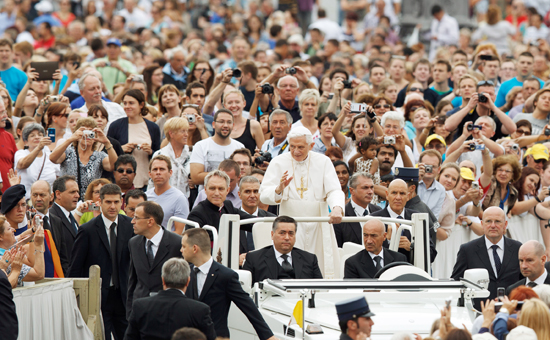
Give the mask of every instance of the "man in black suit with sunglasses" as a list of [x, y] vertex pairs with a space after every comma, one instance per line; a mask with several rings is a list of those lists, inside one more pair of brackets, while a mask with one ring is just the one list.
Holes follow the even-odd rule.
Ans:
[[115, 182], [121, 189], [122, 193], [122, 197], [123, 203], [122, 208], [124, 211], [125, 205], [125, 201], [124, 197], [126, 193], [130, 190], [134, 189], [133, 181], [135, 177], [137, 165], [135, 158], [131, 155], [127, 154], [122, 154], [124, 155], [119, 156], [115, 163], [115, 170], [113, 174]]

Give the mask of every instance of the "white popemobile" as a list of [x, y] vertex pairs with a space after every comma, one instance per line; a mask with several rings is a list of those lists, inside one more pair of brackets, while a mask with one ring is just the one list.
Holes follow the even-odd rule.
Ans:
[[[241, 224], [254, 224], [253, 237], [257, 249], [271, 244], [270, 234], [272, 218], [258, 218], [241, 221], [238, 215], [223, 215], [220, 224], [220, 234], [215, 236], [213, 255], [216, 260], [237, 271], [244, 290], [250, 293], [263, 317], [277, 338], [283, 339], [333, 340], [339, 338], [340, 332], [335, 304], [354, 297], [365, 296], [373, 313], [374, 324], [371, 337], [377, 340], [390, 339], [395, 332], [419, 333], [422, 337], [428, 336], [433, 322], [440, 317], [440, 312], [448, 303], [451, 307], [451, 322], [456, 325], [464, 325], [470, 329], [478, 313], [473, 307], [472, 298], [488, 298], [489, 275], [485, 269], [468, 270], [461, 281], [433, 279], [428, 273], [430, 269], [429, 251], [427, 214], [412, 214], [412, 221], [373, 217], [344, 217], [342, 222], [365, 222], [370, 219], [379, 219], [394, 229], [391, 235], [400, 235], [402, 230], [410, 229], [414, 246], [413, 259], [414, 265], [402, 262], [392, 263], [380, 270], [375, 279], [331, 280], [264, 280], [251, 287], [252, 277], [250, 272], [238, 269], [239, 230]], [[253, 340], [258, 338], [252, 326], [240, 310], [232, 305], [228, 321], [232, 339]], [[364, 248], [358, 244], [345, 243], [341, 253], [341, 278], [345, 260]], [[302, 313], [306, 331], [302, 333], [302, 328], [291, 320], [296, 305], [299, 300], [303, 301]], [[297, 222], [327, 222], [329, 217], [296, 218]], [[399, 238], [390, 240], [390, 249], [397, 251]], [[184, 219], [170, 218], [172, 220], [187, 223]], [[400, 223], [399, 229], [394, 223]], [[216, 229], [207, 227], [211, 231]]]

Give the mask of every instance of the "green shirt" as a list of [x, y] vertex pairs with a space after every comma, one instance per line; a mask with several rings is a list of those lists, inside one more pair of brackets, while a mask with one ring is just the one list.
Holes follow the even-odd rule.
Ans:
[[[109, 66], [104, 67], [98, 67], [97, 69], [101, 74], [108, 90], [112, 94], [113, 86], [118, 83], [124, 83], [128, 77], [123, 72], [116, 68]], [[137, 71], [135, 65], [129, 61], [119, 57], [118, 62], [122, 68], [125, 72], [136, 73]], [[91, 63], [95, 66], [101, 62], [107, 62], [109, 61], [107, 57], [96, 59]]]

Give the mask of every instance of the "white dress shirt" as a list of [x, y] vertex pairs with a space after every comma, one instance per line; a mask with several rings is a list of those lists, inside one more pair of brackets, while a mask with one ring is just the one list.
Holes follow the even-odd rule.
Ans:
[[[368, 212], [368, 204], [366, 209], [360, 206], [354, 202], [353, 197], [350, 201], [353, 208], [356, 214], [356, 216], [361, 217], [363, 216], [365, 210], [367, 210]], [[369, 215], [371, 213], [369, 210]]]
[[437, 49], [440, 47], [452, 45], [458, 45], [459, 37], [459, 26], [457, 20], [445, 13], [440, 21], [433, 19], [431, 26], [431, 37], [437, 37], [437, 40], [431, 40], [430, 45], [430, 52], [429, 56], [430, 62], [434, 60]]
[[[545, 268], [543, 274], [538, 277], [538, 278], [533, 281], [534, 282], [538, 285], [544, 285], [545, 283], [545, 281], [548, 275], [548, 273]], [[527, 285], [527, 284], [532, 281], [528, 278], [526, 278], [526, 282], [525, 285]]]
[[403, 211], [399, 214], [393, 211], [389, 205], [388, 204], [387, 209], [390, 215], [390, 218], [395, 219], [397, 219], [398, 216], [400, 216], [404, 219], [405, 219], [404, 212], [405, 212], [405, 208], [403, 208]]
[[[151, 246], [153, 254], [153, 257], [155, 257], [157, 252], [164, 233], [164, 229], [162, 227], [158, 229], [160, 230], [149, 240], [152, 242], [152, 246]], [[149, 239], [147, 239], [145, 243], [145, 248], [147, 254], [147, 246]]]
[[[497, 273], [494, 259], [493, 254], [493, 249], [491, 248], [494, 244], [485, 237], [485, 241], [488, 254], [491, 265], [496, 277], [498, 277], [498, 273]], [[504, 251], [504, 238], [503, 236], [497, 244], [498, 248], [497, 250], [497, 254], [499, 257], [502, 265], [503, 261]]]
[[[111, 241], [110, 238], [110, 230], [112, 223], [116, 223], [117, 227], [118, 225], [118, 214], [114, 222], [108, 219], [102, 214], [101, 214], [105, 227], [106, 232], [109, 243], [109, 245]], [[115, 231], [115, 235], [118, 235], [117, 230], [116, 228]]]
[[[282, 257], [283, 254], [277, 251], [275, 247], [273, 247], [277, 261], [281, 267], [284, 260]], [[292, 265], [292, 259], [291, 252], [290, 252], [285, 255], [288, 255], [287, 261]]]
[[200, 296], [203, 288], [208, 274], [213, 262], [213, 260], [211, 256], [210, 259], [198, 268], [200, 272], [197, 272], [197, 291], [199, 298]]

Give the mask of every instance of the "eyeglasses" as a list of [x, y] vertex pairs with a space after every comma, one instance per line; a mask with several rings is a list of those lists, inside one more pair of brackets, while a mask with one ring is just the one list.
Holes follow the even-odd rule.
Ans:
[[132, 169], [124, 169], [120, 168], [116, 170], [118, 173], [122, 174], [126, 172], [126, 174], [133, 174], [134, 172], [134, 170]]
[[521, 134], [526, 136], [530, 136], [531, 134], [532, 133], [526, 130], [522, 130], [518, 129], [516, 131], [517, 134]]
[[411, 87], [409, 90], [409, 92], [417, 92], [424, 93], [424, 89], [415, 87]]
[[375, 110], [376, 109], [385, 108], [389, 108], [392, 107], [388, 104], [383, 104], [385, 105], [379, 104], [378, 104], [374, 105]]
[[484, 86], [494, 86], [494, 83], [492, 81], [488, 80], [482, 80], [484, 81], [480, 81], [477, 83], [477, 87]]
[[150, 217], [139, 217], [136, 215], [134, 215], [133, 219], [138, 220], [146, 220], [152, 218]]
[[504, 169], [497, 169], [496, 171], [497, 173], [501, 173], [512, 174], [513, 172], [512, 170]]

